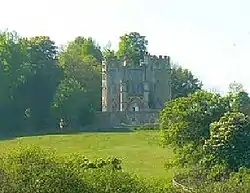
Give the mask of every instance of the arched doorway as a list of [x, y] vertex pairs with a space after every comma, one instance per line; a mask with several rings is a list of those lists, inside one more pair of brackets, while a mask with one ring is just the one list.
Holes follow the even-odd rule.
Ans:
[[141, 105], [143, 105], [143, 101], [139, 98], [135, 97], [136, 98], [132, 98], [129, 102], [128, 107], [128, 111], [137, 112], [141, 111], [143, 106]]

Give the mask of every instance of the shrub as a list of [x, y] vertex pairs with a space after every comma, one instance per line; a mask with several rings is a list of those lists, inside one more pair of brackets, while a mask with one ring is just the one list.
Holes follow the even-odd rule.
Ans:
[[46, 193], [53, 192], [53, 193], [66, 192], [77, 193], [85, 191], [87, 186], [83, 182], [76, 173], [71, 172], [68, 168], [64, 167], [64, 165], [60, 165], [55, 162], [55, 157], [50, 153], [40, 150], [42, 149], [32, 147], [32, 148], [29, 147], [24, 149], [20, 149], [13, 151], [2, 159], [1, 167], [8, 179], [8, 183], [4, 183], [0, 190], [3, 192], [9, 192], [5, 190], [11, 187], [12, 191], [10, 192], [31, 193], [37, 192], [42, 193], [42, 192]]
[[211, 185], [204, 186], [198, 189], [197, 192], [200, 193], [209, 193], [213, 192], [220, 193], [242, 193], [246, 193], [250, 192], [250, 170], [245, 168], [242, 168], [238, 171], [240, 172], [231, 173], [230, 178], [227, 180], [223, 182], [216, 182], [209, 184]]
[[72, 155], [65, 157], [59, 157], [58, 162], [65, 165], [67, 168], [71, 168], [71, 170], [79, 171], [81, 170], [94, 169], [103, 168], [113, 170], [120, 170], [122, 169], [121, 164], [121, 160], [117, 158], [113, 157], [108, 158], [106, 159], [100, 158], [93, 161], [90, 160], [86, 157], [79, 154], [72, 154]]

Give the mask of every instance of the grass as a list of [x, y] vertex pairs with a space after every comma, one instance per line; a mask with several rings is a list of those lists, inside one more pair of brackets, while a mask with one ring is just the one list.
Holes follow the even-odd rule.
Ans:
[[62, 135], [53, 135], [29, 137], [22, 137], [11, 140], [0, 141], [0, 154], [5, 152], [12, 148], [16, 147], [20, 144], [25, 145], [36, 145], [43, 148], [54, 149], [58, 154], [65, 155], [73, 153], [80, 153], [91, 159], [101, 157], [105, 158], [110, 156], [114, 156], [122, 159], [124, 170], [129, 172], [138, 174], [144, 177], [157, 177], [169, 179], [172, 175], [172, 171], [166, 171], [164, 168], [164, 162], [172, 156], [172, 152], [171, 149], [163, 148], [159, 146], [159, 132], [155, 131], [135, 131], [137, 132], [117, 133], [86, 133]]

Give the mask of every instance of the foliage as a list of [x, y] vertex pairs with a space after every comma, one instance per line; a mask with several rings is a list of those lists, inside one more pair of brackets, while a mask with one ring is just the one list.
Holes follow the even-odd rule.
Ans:
[[176, 65], [172, 65], [171, 74], [171, 89], [172, 99], [178, 98], [181, 97], [186, 97], [191, 94], [195, 93], [197, 91], [201, 90], [202, 86], [202, 82], [192, 74], [192, 72], [188, 70]]
[[[1, 125], [7, 129], [15, 129], [16, 126], [26, 127], [28, 122], [31, 125], [36, 125], [37, 130], [43, 125], [48, 124], [48, 120], [50, 116], [50, 105], [54, 94], [54, 90], [57, 86], [60, 75], [60, 70], [57, 64], [57, 52], [53, 41], [48, 38], [43, 36], [39, 37], [25, 38], [19, 37], [16, 33], [2, 32], [0, 35], [0, 54], [1, 58], [0, 65], [0, 70], [1, 75], [0, 78], [0, 99]], [[24, 113], [29, 109], [29, 117]], [[16, 121], [10, 121], [14, 119]]]
[[187, 188], [194, 190], [190, 192], [205, 193], [210, 193], [215, 192], [222, 193], [226, 193], [230, 192], [235, 193], [249, 192], [250, 188], [249, 184], [250, 182], [250, 174], [249, 169], [245, 168], [240, 168], [238, 172], [232, 172], [228, 178], [229, 179], [224, 179], [221, 181], [213, 181], [206, 179], [206, 175], [207, 175], [206, 171], [202, 170], [196, 170], [198, 169], [188, 171], [180, 174], [174, 179]]
[[232, 192], [233, 193], [242, 193], [242, 192], [246, 193], [250, 191], [250, 185], [249, 187], [250, 181], [250, 174], [249, 169], [244, 168], [240, 168], [239, 172], [231, 173], [231, 174], [229, 179], [222, 182], [216, 182], [209, 184], [205, 185], [207, 186], [202, 186], [198, 189], [197, 190], [198, 193], [209, 193], [213, 192], [224, 193]]
[[144, 35], [143, 37], [140, 33], [136, 32], [131, 32], [129, 33], [124, 35], [120, 37], [119, 48], [119, 49], [116, 54], [119, 58], [127, 57], [132, 60], [132, 63], [135, 64], [139, 64], [140, 62], [140, 60], [142, 60], [147, 51], [147, 47], [148, 43]]
[[57, 55], [58, 57], [57, 48], [54, 43], [49, 37], [43, 36], [29, 38], [28, 44], [29, 42], [30, 62], [32, 76], [29, 76], [26, 83], [20, 88], [20, 92], [27, 91], [22, 95], [25, 102], [25, 110], [29, 109], [29, 116], [26, 121], [40, 130], [44, 129], [44, 125], [49, 126], [54, 122], [51, 119], [51, 105], [54, 95], [56, 89], [60, 82], [62, 76], [62, 72], [58, 64]]
[[250, 98], [247, 92], [243, 91], [238, 92], [233, 94], [234, 93], [229, 93], [229, 97], [231, 97], [232, 108], [237, 112], [241, 112], [247, 115], [250, 115], [249, 112], [250, 114]]
[[4, 171], [8, 178], [7, 184], [2, 185], [0, 191], [4, 192], [5, 187], [11, 187], [13, 192], [47, 192], [45, 193], [52, 192], [54, 193], [59, 192], [81, 192], [86, 189], [86, 186], [76, 173], [71, 172], [70, 170], [62, 165], [57, 164], [53, 155], [45, 152], [37, 148], [33, 149], [28, 148], [14, 151], [10, 154], [5, 156], [2, 160], [1, 165], [1, 169]]
[[229, 187], [228, 182], [224, 183], [229, 177], [232, 172], [236, 172], [242, 167], [250, 168], [249, 156], [250, 136], [250, 121], [248, 116], [242, 112], [248, 103], [249, 105], [248, 94], [244, 92], [240, 92], [222, 97], [218, 94], [214, 94], [203, 91], [200, 91], [186, 97], [175, 99], [168, 104], [162, 112], [160, 121], [163, 138], [163, 142], [168, 145], [169, 144], [173, 146], [175, 151], [175, 156], [170, 161], [166, 163], [166, 167], [181, 166], [191, 166], [191, 171], [187, 174], [188, 178], [185, 177], [185, 173], [180, 175], [182, 179], [185, 179], [184, 183], [191, 185], [197, 189], [204, 188], [199, 184], [207, 184], [209, 188], [216, 189], [219, 185], [213, 186], [212, 183], [219, 181], [223, 187]]
[[112, 170], [121, 170], [121, 160], [117, 158], [113, 158], [111, 157], [106, 159], [100, 158], [93, 161], [90, 160], [84, 156], [82, 156], [79, 154], [74, 154], [67, 157], [65, 158], [67, 159], [62, 159], [64, 164], [68, 167], [66, 168], [71, 168], [72, 170], [79, 171], [83, 169], [85, 170], [90, 169], [97, 169], [104, 168]]
[[160, 120], [160, 128], [164, 135], [163, 136], [164, 143], [173, 145], [177, 147], [182, 147], [189, 144], [193, 144], [194, 146], [202, 144], [204, 140], [209, 138], [209, 127], [210, 123], [219, 119], [223, 114], [229, 110], [229, 103], [228, 99], [220, 96], [221, 95], [211, 93], [204, 91], [199, 91], [187, 97], [183, 97], [170, 101], [161, 113]]
[[232, 113], [227, 113], [221, 117], [219, 121], [211, 124], [211, 135], [209, 139], [205, 141], [204, 148], [206, 154], [210, 158], [204, 161], [208, 165], [207, 167], [220, 163], [225, 165], [224, 168], [226, 170], [233, 171], [237, 171], [241, 167], [250, 167], [249, 157], [250, 135], [250, 121], [248, 117], [241, 113], [236, 112]]
[[242, 84], [235, 81], [234, 81], [229, 84], [229, 88], [228, 88], [230, 93], [236, 94], [235, 93], [243, 92], [244, 90], [243, 85]]
[[99, 47], [95, 43], [91, 38], [87, 39], [81, 37], [77, 37], [74, 41], [69, 43], [67, 49], [60, 53], [59, 61], [64, 73], [64, 77], [57, 89], [54, 100], [53, 110], [58, 120], [63, 117], [72, 127], [89, 124], [93, 119], [93, 112], [100, 109], [101, 87], [101, 83], [100, 62], [102, 59], [102, 54]]

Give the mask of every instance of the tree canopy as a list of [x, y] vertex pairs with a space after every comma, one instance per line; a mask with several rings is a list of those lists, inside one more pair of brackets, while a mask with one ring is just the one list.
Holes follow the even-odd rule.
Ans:
[[135, 64], [139, 64], [140, 60], [142, 60], [147, 51], [147, 48], [148, 42], [146, 39], [146, 37], [137, 32], [131, 32], [129, 33], [124, 35], [120, 37], [119, 48], [116, 54], [119, 57], [127, 57], [132, 60], [132, 63]]
[[178, 98], [181, 97], [186, 97], [190, 94], [192, 94], [202, 89], [202, 83], [199, 79], [194, 76], [190, 70], [180, 67], [182, 66], [172, 65], [171, 72], [171, 87], [172, 99]]
[[243, 86], [235, 92], [229, 92], [225, 97], [218, 94], [205, 91], [198, 91], [185, 97], [181, 97], [170, 101], [161, 113], [160, 120], [160, 126], [162, 134], [162, 141], [164, 145], [172, 145], [176, 156], [165, 165], [168, 166], [183, 166], [193, 168], [193, 174], [188, 175], [197, 175], [197, 178], [218, 181], [229, 177], [232, 172], [237, 172], [241, 167], [250, 168], [250, 163], [249, 159], [250, 123], [248, 114], [249, 112], [249, 106], [250, 102], [248, 94], [244, 91]]

